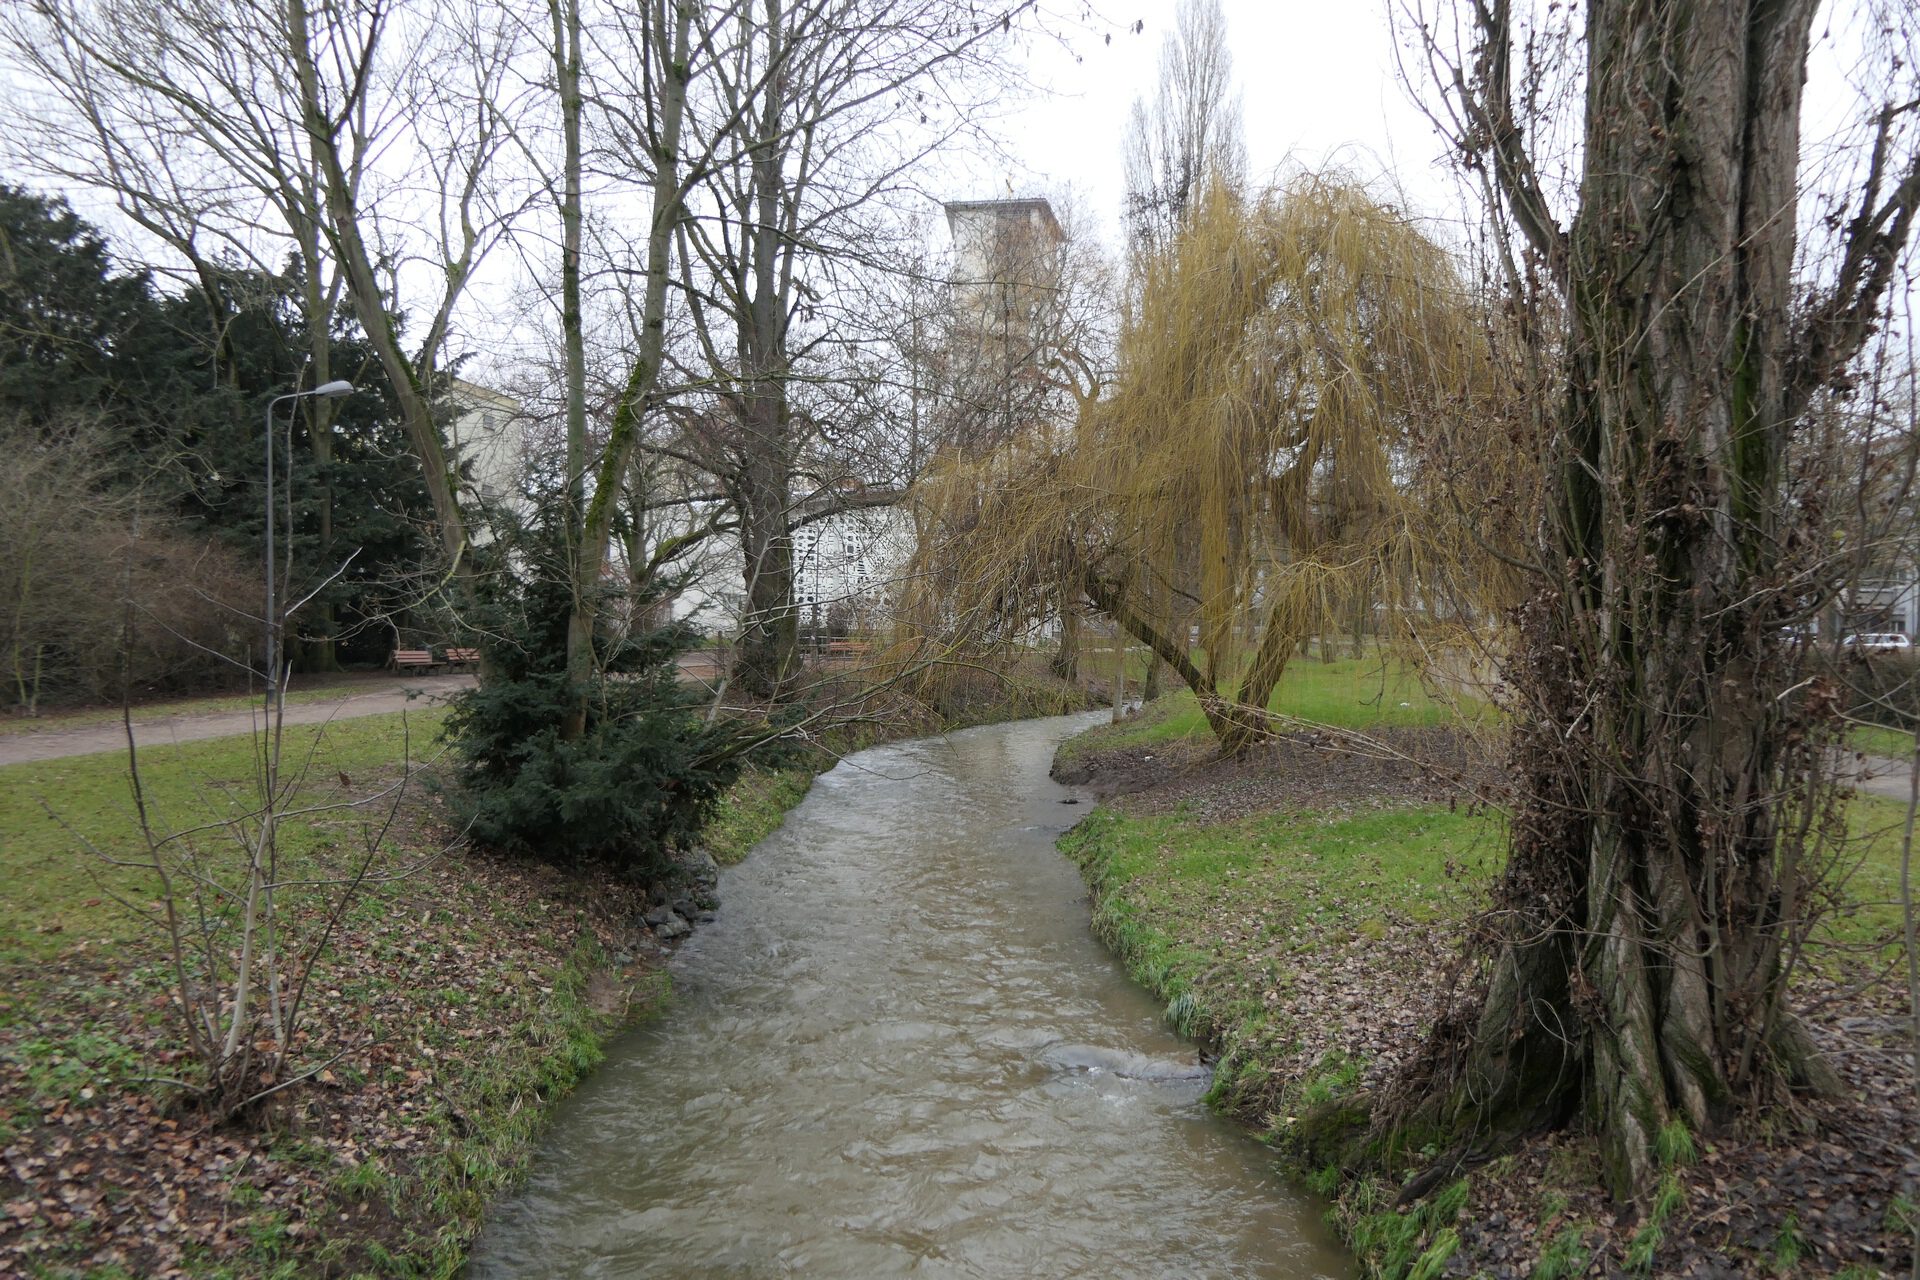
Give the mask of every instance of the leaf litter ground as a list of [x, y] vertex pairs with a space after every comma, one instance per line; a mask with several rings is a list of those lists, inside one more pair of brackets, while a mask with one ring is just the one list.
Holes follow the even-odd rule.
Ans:
[[[613, 875], [532, 867], [463, 851], [373, 892], [348, 918], [316, 976], [301, 1069], [318, 1068], [312, 1079], [275, 1097], [261, 1125], [208, 1124], [162, 1078], [191, 1069], [179, 1051], [158, 948], [147, 941], [70, 949], [51, 961], [8, 959], [0, 976], [0, 1274], [176, 1275], [333, 1274], [443, 1269], [458, 1258], [486, 1203], [522, 1167], [540, 1109], [594, 1063], [602, 1033], [643, 1011], [662, 988], [655, 966], [661, 954], [642, 922], [646, 892]], [[399, 846], [434, 848], [446, 838], [430, 800], [415, 801]]]
[[[1461, 972], [1461, 940], [1500, 857], [1500, 824], [1483, 806], [1498, 777], [1474, 742], [1443, 728], [1380, 729], [1363, 754], [1341, 733], [1297, 733], [1239, 760], [1221, 759], [1204, 738], [1100, 748], [1099, 737], [1064, 752], [1055, 776], [1091, 788], [1104, 803], [1062, 843], [1094, 883], [1098, 926], [1164, 1000], [1221, 1056], [1216, 1097], [1284, 1149], [1289, 1127], [1311, 1106], [1383, 1085], [1415, 1054]], [[1517, 1150], [1469, 1170], [1466, 1201], [1446, 1219], [1392, 1206], [1399, 1187], [1295, 1169], [1339, 1196], [1331, 1215], [1375, 1269], [1386, 1259], [1381, 1215], [1408, 1217], [1414, 1258], [1451, 1229], [1460, 1242], [1432, 1274], [1499, 1277], [1596, 1276], [1906, 1275], [1913, 1251], [1916, 1111], [1904, 996], [1889, 978], [1884, 947], [1820, 958], [1801, 969], [1792, 996], [1847, 1088], [1839, 1100], [1797, 1099], [1700, 1138], [1693, 1160], [1672, 1170], [1679, 1197], [1656, 1227], [1639, 1207], [1614, 1204], [1601, 1190], [1591, 1145], [1578, 1128], [1533, 1136]]]

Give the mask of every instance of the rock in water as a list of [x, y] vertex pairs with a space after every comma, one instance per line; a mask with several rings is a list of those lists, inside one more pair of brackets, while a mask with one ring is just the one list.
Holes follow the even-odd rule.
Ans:
[[1041, 1054], [1041, 1061], [1059, 1072], [1082, 1072], [1092, 1075], [1110, 1075], [1120, 1078], [1147, 1081], [1210, 1081], [1212, 1069], [1195, 1059], [1163, 1059], [1124, 1051], [1079, 1044], [1055, 1044]]

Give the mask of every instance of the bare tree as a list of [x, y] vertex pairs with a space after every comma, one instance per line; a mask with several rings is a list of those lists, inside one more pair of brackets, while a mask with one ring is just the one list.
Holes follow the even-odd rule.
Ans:
[[795, 393], [835, 364], [844, 322], [863, 331], [861, 275], [883, 267], [902, 225], [893, 208], [920, 160], [974, 128], [993, 86], [1000, 44], [1030, 0], [1002, 0], [962, 19], [941, 0], [763, 0], [702, 14], [702, 41], [716, 51], [715, 72], [695, 100], [693, 127], [701, 137], [723, 139], [676, 234], [678, 280], [693, 332], [693, 372], [707, 391], [703, 410], [688, 417], [682, 452], [706, 467], [726, 492], [737, 516], [747, 600], [735, 680], [748, 692], [777, 697], [798, 670], [792, 531], [797, 516], [883, 500], [877, 490], [844, 486], [834, 467], [815, 468], [822, 483], [795, 485], [833, 425]]
[[[1705, 1130], [1743, 1102], [1832, 1080], [1786, 1002], [1786, 978], [1804, 918], [1808, 847], [1821, 830], [1829, 702], [1819, 681], [1796, 679], [1782, 637], [1832, 596], [1831, 565], [1819, 552], [1821, 493], [1801, 459], [1822, 397], [1843, 385], [1883, 309], [1920, 205], [1920, 144], [1911, 64], [1896, 46], [1915, 37], [1911, 18], [1895, 19], [1883, 54], [1885, 103], [1868, 124], [1857, 186], [1834, 222], [1837, 242], [1809, 279], [1798, 274], [1802, 96], [1816, 7], [1812, 0], [1721, 5], [1589, 0], [1580, 33], [1549, 11], [1530, 33], [1518, 30], [1511, 0], [1476, 0], [1460, 10], [1464, 51], [1442, 47], [1432, 15], [1412, 14], [1444, 95], [1435, 108], [1502, 217], [1505, 282], [1513, 307], [1530, 307], [1543, 378], [1538, 397], [1550, 484], [1533, 594], [1508, 678], [1520, 697], [1514, 754], [1518, 791], [1510, 864], [1498, 893], [1498, 939], [1482, 1006], [1428, 1096], [1466, 1151], [1581, 1114], [1601, 1132], [1608, 1182], [1620, 1196], [1646, 1190], [1656, 1170], [1656, 1136], [1669, 1124]], [[1522, 59], [1536, 50], [1568, 50], [1586, 103], [1571, 218], [1557, 214], [1534, 108], [1558, 97], [1551, 67]]]
[[[257, 576], [232, 551], [168, 518], [126, 481], [123, 448], [97, 423], [83, 420], [32, 425], [0, 420], [0, 646], [14, 703], [24, 715], [38, 715], [44, 700], [112, 699], [124, 678], [147, 690], [227, 677], [256, 636]], [[118, 653], [112, 641], [122, 630], [122, 597], [132, 601], [140, 625], [135, 646]]]
[[1218, 0], [1180, 0], [1174, 30], [1166, 35], [1160, 56], [1157, 88], [1151, 104], [1136, 97], [1131, 110], [1124, 147], [1127, 224], [1130, 242], [1137, 248], [1165, 247], [1210, 184], [1219, 182], [1236, 189], [1244, 182], [1246, 162], [1239, 97], [1232, 87], [1232, 57], [1227, 42], [1226, 21]]
[[577, 5], [561, 0], [553, 6], [553, 58], [565, 149], [560, 179], [563, 238], [561, 323], [565, 346], [570, 582], [567, 670], [575, 695], [564, 733], [577, 738], [586, 728], [600, 581], [642, 436], [642, 419], [660, 388], [665, 349], [672, 236], [683, 216], [689, 184], [709, 161], [700, 139], [685, 134], [688, 88], [712, 61], [711, 48], [695, 38], [696, 5], [689, 0], [649, 0], [634, 13], [621, 15], [599, 34], [595, 50], [605, 71], [595, 98], [604, 116], [608, 161], [643, 183], [651, 200], [638, 272], [642, 286], [631, 311], [634, 330], [603, 444], [592, 450], [586, 432], [584, 321], [581, 299], [583, 218], [582, 191], [585, 38]]
[[[350, 778], [315, 784], [320, 728], [310, 749], [286, 753], [285, 697], [275, 697], [255, 730], [256, 764], [251, 794], [193, 822], [173, 827], [146, 789], [134, 733], [130, 697], [133, 655], [142, 647], [135, 636], [150, 611], [136, 595], [138, 519], [134, 537], [123, 550], [120, 614], [121, 693], [129, 788], [139, 843], [127, 857], [108, 851], [70, 827], [80, 844], [104, 864], [141, 876], [141, 892], [121, 892], [102, 880], [101, 888], [157, 934], [166, 956], [168, 993], [194, 1070], [172, 1081], [219, 1119], [249, 1114], [265, 1099], [322, 1071], [339, 1055], [300, 1068], [312, 1019], [306, 993], [335, 934], [362, 893], [375, 882], [403, 877], [411, 870], [385, 861], [387, 838], [416, 769], [404, 742], [398, 778], [355, 797]], [[360, 817], [359, 848], [339, 864], [315, 863], [286, 856], [284, 830], [313, 823], [344, 828]], [[284, 625], [286, 610], [269, 623]]]
[[[337, 300], [349, 299], [395, 393], [434, 508], [440, 542], [451, 572], [463, 579], [471, 570], [465, 517], [433, 400], [455, 314], [481, 264], [518, 211], [521, 197], [501, 183], [497, 164], [517, 99], [503, 89], [516, 52], [511, 23], [486, 8], [462, 9], [454, 0], [399, 7], [302, 0], [263, 6], [228, 0], [31, 0], [0, 26], [13, 65], [33, 76], [40, 109], [16, 125], [17, 147], [50, 172], [107, 191], [133, 220], [179, 254], [214, 299], [214, 257], [226, 247], [268, 264], [276, 243], [292, 243], [306, 268], [308, 321], [316, 382], [327, 380], [327, 344]], [[328, 446], [322, 417], [311, 432], [317, 451]], [[412, 343], [400, 336], [408, 322], [419, 327]]]
[[[342, 271], [350, 300], [392, 386], [433, 505], [443, 554], [456, 581], [471, 582], [468, 528], [459, 501], [457, 474], [435, 411], [438, 371], [457, 308], [484, 258], [498, 245], [523, 202], [497, 184], [497, 164], [512, 129], [504, 87], [515, 53], [514, 24], [486, 9], [473, 14], [452, 5], [429, 8], [420, 27], [396, 32], [388, 11], [325, 0], [314, 11], [302, 0], [289, 0], [263, 37], [284, 42], [300, 120], [324, 200], [326, 240]], [[411, 349], [401, 343], [401, 320], [407, 313], [401, 273], [382, 275], [375, 248], [378, 233], [363, 179], [373, 155], [394, 142], [396, 132], [425, 163], [426, 234], [415, 239], [437, 279], [420, 338]]]
[[[32, 89], [34, 106], [5, 125], [6, 139], [20, 161], [43, 175], [107, 194], [126, 217], [178, 257], [168, 268], [191, 279], [208, 312], [206, 318], [217, 365], [226, 365], [230, 261], [241, 261], [270, 276], [280, 268], [278, 257], [290, 248], [299, 262], [311, 386], [333, 381], [331, 331], [343, 281], [322, 246], [322, 198], [298, 122], [273, 102], [249, 96], [262, 71], [251, 40], [196, 48], [190, 42], [227, 17], [204, 4], [180, 10], [176, 32], [190, 40], [180, 57], [171, 60], [147, 44], [159, 15], [50, 0], [35, 0], [0, 19], [0, 44], [18, 77]], [[332, 400], [309, 397], [300, 408], [309, 415], [308, 437], [323, 476], [332, 457]], [[252, 110], [227, 116], [180, 109], [187, 103], [237, 102], [244, 93]], [[322, 550], [330, 553], [333, 529], [330, 493], [318, 505]], [[324, 662], [332, 659], [331, 618], [316, 619]]]

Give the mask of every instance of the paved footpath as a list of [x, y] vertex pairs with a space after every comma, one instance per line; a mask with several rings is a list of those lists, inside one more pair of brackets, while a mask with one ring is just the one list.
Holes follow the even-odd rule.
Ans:
[[[453, 694], [476, 685], [476, 677], [469, 673], [405, 677], [381, 675], [340, 684], [338, 697], [288, 703], [284, 722], [290, 725], [311, 724], [421, 708], [447, 701]], [[53, 727], [0, 735], [0, 766], [126, 749], [124, 728], [118, 720], [67, 729]], [[141, 748], [220, 737], [252, 734], [261, 724], [261, 711], [257, 710], [183, 714], [134, 722], [135, 742]], [[709, 687], [717, 677], [714, 655], [706, 651], [692, 651], [678, 658], [680, 680]]]
[[[342, 686], [341, 697], [288, 704], [284, 720], [288, 724], [309, 724], [386, 713], [438, 704], [476, 683], [471, 673], [383, 679]], [[125, 734], [119, 722], [63, 730], [54, 728], [0, 735], [0, 766], [125, 749]], [[256, 732], [262, 720], [258, 710], [180, 715], [134, 723], [135, 741], [141, 748]], [[1911, 761], [1874, 756], [1865, 758], [1855, 784], [1860, 791], [1902, 801], [1909, 798]], [[695, 652], [680, 658], [681, 679], [706, 684], [714, 678], [710, 655]]]
[[1855, 780], [1855, 789], [1871, 794], [1906, 802], [1910, 797], [1913, 760], [1868, 756], [1859, 764], [1860, 771]]
[[[447, 674], [374, 681], [343, 686], [339, 697], [312, 701], [290, 702], [285, 709], [286, 725], [312, 724], [420, 708], [446, 701], [452, 694], [475, 685], [473, 674]], [[112, 722], [70, 729], [53, 728], [0, 735], [0, 766], [126, 749], [125, 727]], [[181, 715], [134, 722], [135, 742], [142, 748], [220, 737], [251, 734], [263, 723], [259, 708], [253, 710]]]

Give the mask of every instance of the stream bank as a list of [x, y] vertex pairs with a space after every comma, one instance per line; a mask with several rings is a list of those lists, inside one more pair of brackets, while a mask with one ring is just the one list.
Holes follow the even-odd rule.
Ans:
[[[454, 1275], [489, 1203], [521, 1179], [532, 1144], [554, 1105], [598, 1064], [609, 1041], [659, 1012], [670, 990], [663, 962], [705, 910], [704, 858], [689, 858], [690, 879], [651, 890], [602, 871], [543, 867], [467, 849], [441, 854], [454, 833], [435, 799], [414, 789], [384, 835], [374, 883], [340, 925], [313, 984], [312, 1078], [278, 1096], [263, 1126], [207, 1126], [152, 1078], [185, 1071], [163, 950], [87, 873], [86, 863], [37, 804], [42, 794], [95, 838], [124, 804], [124, 761], [110, 755], [11, 765], [0, 779], [0, 864], [11, 886], [0, 920], [0, 1273], [63, 1277]], [[941, 708], [872, 704], [873, 720], [826, 739], [799, 770], [748, 775], [707, 833], [717, 854], [744, 853], [842, 752], [882, 734], [936, 731]], [[183, 810], [249, 777], [249, 741], [217, 739], [158, 750], [142, 762]], [[409, 736], [400, 716], [376, 716], [331, 729], [314, 776], [371, 786]], [[1028, 715], [1059, 708], [1071, 691], [1028, 680], [956, 699], [951, 710], [975, 718]], [[317, 877], [351, 873], [352, 835], [300, 843]], [[440, 711], [412, 714], [413, 740], [432, 736]]]
[[[1062, 745], [1054, 771], [1101, 794], [1103, 803], [1059, 842], [1092, 888], [1094, 925], [1178, 1027], [1200, 1038], [1219, 1059], [1211, 1101], [1273, 1144], [1294, 1177], [1337, 1200], [1330, 1219], [1372, 1275], [1526, 1277], [1827, 1275], [1856, 1280], [1908, 1272], [1915, 1221], [1912, 1086], [1902, 1048], [1903, 1003], [1887, 984], [1860, 989], [1861, 970], [1838, 956], [1813, 962], [1793, 991], [1851, 1091], [1846, 1099], [1811, 1101], [1698, 1140], [1691, 1159], [1675, 1159], [1661, 1196], [1644, 1212], [1603, 1195], [1592, 1145], [1577, 1130], [1542, 1134], [1399, 1209], [1400, 1183], [1304, 1163], [1294, 1130], [1303, 1117], [1343, 1101], [1360, 1103], [1416, 1051], [1460, 970], [1459, 942], [1504, 854], [1500, 819], [1473, 802], [1496, 778], [1472, 743], [1438, 727], [1383, 726], [1369, 734], [1391, 750], [1361, 757], [1337, 734], [1298, 734], [1238, 761], [1219, 761], [1209, 739], [1168, 732], [1171, 706], [1150, 705], [1135, 722], [1096, 729]], [[1851, 910], [1840, 913], [1836, 941], [1867, 953], [1895, 926], [1883, 900], [1896, 862], [1885, 839], [1870, 844]], [[1896, 817], [1885, 802], [1862, 797], [1854, 802], [1861, 824], [1890, 829]], [[1422, 1169], [1438, 1152], [1410, 1151], [1402, 1177]]]
[[646, 903], [637, 887], [607, 873], [553, 870], [473, 852], [412, 866], [452, 834], [431, 800], [417, 796], [399, 814], [388, 855], [375, 870], [396, 878], [372, 885], [336, 928], [332, 954], [348, 960], [322, 968], [309, 992], [314, 1076], [277, 1096], [257, 1123], [210, 1125], [153, 1078], [192, 1069], [178, 1047], [163, 955], [144, 937], [100, 943], [84, 900], [59, 915], [60, 935], [75, 941], [51, 956], [0, 953], [0, 1274], [50, 1277], [452, 1275], [488, 1199], [515, 1180], [545, 1109], [597, 1063], [605, 1036], [650, 1014], [666, 987], [648, 963], [616, 964]]
[[720, 874], [723, 910], [673, 957], [674, 1012], [614, 1042], [607, 1063], [557, 1108], [524, 1190], [497, 1205], [473, 1254], [474, 1276], [743, 1274], [1049, 1276], [1342, 1278], [1352, 1267], [1318, 1222], [1320, 1205], [1274, 1179], [1265, 1149], [1200, 1104], [1206, 1078], [1190, 1049], [1085, 927], [1078, 872], [1052, 845], [1083, 808], [1045, 776], [1053, 745], [1087, 718], [996, 725], [860, 751], [826, 774], [751, 859]]

